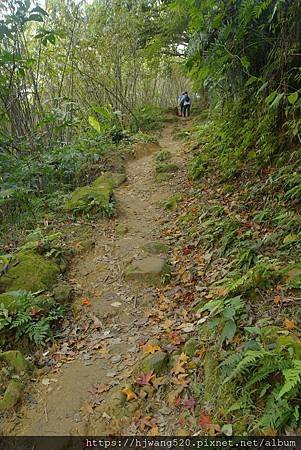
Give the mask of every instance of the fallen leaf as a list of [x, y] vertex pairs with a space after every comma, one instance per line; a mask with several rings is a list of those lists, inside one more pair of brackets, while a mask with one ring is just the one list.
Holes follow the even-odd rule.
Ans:
[[199, 426], [205, 430], [209, 428], [212, 423], [211, 418], [207, 415], [203, 413], [200, 416], [199, 422]]
[[188, 374], [184, 373], [185, 374], [179, 374], [177, 378], [177, 379], [174, 380], [175, 384], [179, 385], [183, 387], [188, 387], [190, 383], [190, 381], [188, 378], [187, 380]]
[[195, 326], [193, 323], [183, 323], [185, 324], [181, 324], [178, 328], [183, 330], [183, 332], [188, 333], [192, 332], [193, 330], [194, 332]]
[[173, 402], [175, 406], [180, 406], [181, 402], [181, 398], [178, 394], [174, 399], [174, 402]]
[[144, 349], [144, 352], [147, 353], [152, 354], [156, 352], [156, 351], [160, 351], [161, 349], [161, 347], [157, 345], [147, 344]]
[[82, 416], [87, 417], [94, 413], [92, 406], [87, 402], [85, 402], [80, 409]]
[[98, 354], [99, 353], [104, 356], [108, 355], [109, 354], [109, 350], [108, 350], [107, 346], [103, 346], [102, 348], [98, 350]]
[[170, 331], [173, 326], [173, 322], [171, 320], [167, 319], [162, 323], [162, 328], [168, 331]]
[[148, 373], [143, 373], [138, 376], [137, 383], [140, 385], [145, 386], [143, 385], [148, 385], [150, 382], [155, 376], [153, 373], [153, 371], [152, 371]]
[[89, 299], [88, 298], [84, 298], [82, 301], [82, 305], [85, 306], [91, 306], [91, 303]]
[[273, 301], [276, 305], [282, 302], [280, 301], [282, 300], [280, 295], [276, 295], [273, 300]]
[[120, 302], [114, 302], [110, 304], [112, 305], [110, 306], [117, 308], [121, 306], [123, 304]]
[[184, 342], [185, 339], [180, 335], [176, 332], [174, 331], [170, 333], [169, 332], [168, 336], [171, 342], [175, 345], [179, 345]]
[[104, 384], [102, 383], [98, 385], [97, 388], [97, 393], [100, 393], [98, 394], [108, 391], [110, 389], [110, 385]]
[[158, 426], [153, 426], [155, 427], [152, 427], [148, 434], [150, 436], [158, 436], [159, 434], [159, 430]]
[[183, 352], [182, 352], [179, 357], [179, 360], [185, 364], [189, 359], [189, 357]]
[[183, 366], [184, 363], [183, 363], [179, 361], [177, 361], [172, 368], [171, 372], [177, 375], [183, 373], [181, 374], [185, 374], [186, 370]]
[[127, 387], [128, 388], [124, 388], [122, 391], [123, 394], [126, 395], [127, 398], [125, 399], [128, 401], [137, 399], [137, 395], [134, 393], [132, 389]]
[[203, 346], [197, 350], [195, 354], [195, 356], [197, 356], [201, 359], [202, 359], [204, 355], [205, 355], [207, 350], [205, 346]]
[[216, 290], [216, 294], [221, 297], [223, 297], [227, 295], [228, 293], [228, 289], [226, 288], [220, 288]]
[[184, 400], [182, 404], [184, 409], [187, 410], [193, 410], [195, 406], [195, 402], [196, 404], [194, 397], [190, 397], [190, 398]]
[[285, 328], [288, 330], [292, 330], [292, 329], [296, 328], [296, 326], [294, 322], [294, 321], [291, 320], [286, 318], [283, 323]]
[[242, 339], [240, 335], [236, 334], [234, 338], [233, 339], [233, 343], [237, 344], [235, 345], [240, 345], [242, 343]]

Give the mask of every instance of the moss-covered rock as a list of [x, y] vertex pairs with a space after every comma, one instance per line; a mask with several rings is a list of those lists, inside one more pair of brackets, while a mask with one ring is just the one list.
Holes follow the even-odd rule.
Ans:
[[0, 359], [6, 363], [15, 373], [19, 375], [28, 374], [28, 373], [31, 368], [30, 364], [28, 362], [24, 357], [20, 351], [16, 350], [12, 350], [0, 353]]
[[52, 291], [55, 301], [62, 304], [69, 302], [72, 296], [72, 287], [66, 283], [62, 282], [55, 286]]
[[167, 209], [173, 210], [177, 208], [178, 203], [182, 202], [183, 200], [183, 196], [181, 193], [177, 193], [168, 199], [164, 204], [164, 208]]
[[65, 208], [67, 211], [71, 211], [75, 213], [86, 213], [91, 212], [109, 216], [112, 211], [112, 205], [113, 189], [111, 183], [104, 183], [97, 186], [86, 186], [77, 188], [71, 195], [71, 197], [67, 200], [65, 204]]
[[129, 266], [126, 270], [125, 275], [127, 279], [137, 280], [136, 281], [156, 283], [164, 281], [164, 278], [170, 274], [170, 269], [165, 259], [157, 256], [150, 256], [152, 257], [147, 257], [140, 260], [136, 261]]
[[163, 373], [167, 370], [169, 361], [169, 357], [167, 353], [160, 351], [158, 351], [145, 357], [142, 361], [137, 364], [136, 371], [139, 372], [148, 373], [152, 372], [157, 375], [159, 375]]
[[65, 204], [65, 208], [67, 211], [71, 211], [75, 213], [84, 213], [91, 212], [109, 216], [112, 212], [112, 208], [113, 188], [115, 188], [122, 184], [126, 179], [126, 175], [122, 173], [107, 172], [98, 177], [92, 184], [91, 186], [80, 187], [75, 190]]
[[2, 399], [0, 399], [0, 411], [4, 411], [12, 408], [18, 402], [23, 390], [23, 384], [21, 381], [17, 380], [11, 380], [8, 385]]
[[179, 169], [178, 165], [174, 163], [157, 163], [155, 169], [156, 173], [174, 173], [178, 171]]
[[125, 173], [124, 173], [107, 172], [97, 178], [92, 184], [92, 186], [99, 187], [99, 186], [110, 185], [112, 189], [113, 188], [116, 188], [126, 181], [127, 178]]
[[50, 288], [55, 282], [60, 271], [58, 265], [53, 262], [46, 259], [42, 256], [32, 251], [22, 251], [15, 254], [12, 262], [9, 266], [5, 274], [0, 277], [0, 286], [3, 291], [11, 291], [24, 290], [33, 292]]
[[18, 401], [22, 393], [25, 384], [29, 377], [31, 366], [28, 362], [23, 356], [21, 352], [16, 350], [9, 351], [0, 353], [0, 359], [10, 368], [13, 373], [14, 378], [11, 379], [7, 384], [7, 386], [3, 396], [0, 400], [0, 411], [4, 411], [9, 409], [13, 407]]
[[154, 255], [165, 254], [168, 252], [168, 245], [162, 242], [158, 241], [151, 241], [147, 243], [142, 247], [144, 251]]

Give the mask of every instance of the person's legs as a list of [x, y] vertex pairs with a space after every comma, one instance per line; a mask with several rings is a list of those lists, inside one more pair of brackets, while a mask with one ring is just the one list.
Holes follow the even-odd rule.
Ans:
[[184, 117], [187, 117], [187, 105], [185, 105], [184, 108]]
[[184, 106], [185, 105], [181, 104], [181, 116], [183, 116], [184, 110]]
[[187, 117], [191, 116], [190, 115], [190, 105], [187, 105]]

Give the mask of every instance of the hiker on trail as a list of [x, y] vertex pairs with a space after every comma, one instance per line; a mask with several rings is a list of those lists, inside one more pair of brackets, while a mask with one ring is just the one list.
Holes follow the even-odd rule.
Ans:
[[184, 117], [189, 117], [190, 115], [191, 100], [189, 96], [187, 90], [183, 95], [183, 107]]
[[184, 108], [184, 98], [185, 94], [184, 92], [180, 94], [178, 98], [178, 112], [179, 116], [183, 116]]

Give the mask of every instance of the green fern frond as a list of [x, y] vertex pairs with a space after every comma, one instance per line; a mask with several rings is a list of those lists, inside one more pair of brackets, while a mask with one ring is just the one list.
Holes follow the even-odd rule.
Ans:
[[257, 383], [266, 379], [269, 375], [277, 373], [282, 371], [291, 366], [291, 361], [287, 359], [282, 359], [284, 360], [279, 359], [279, 355], [274, 355], [274, 354], [269, 357], [264, 359], [262, 363], [262, 367], [256, 372], [246, 384], [245, 386], [247, 389]]
[[278, 395], [277, 399], [279, 399], [291, 391], [292, 391], [299, 383], [301, 388], [301, 360], [293, 360], [293, 367], [288, 369], [284, 369], [282, 373], [283, 373], [285, 380], [285, 382], [280, 391]]
[[269, 353], [269, 352], [263, 349], [261, 350], [247, 350], [244, 354], [244, 358], [240, 361], [236, 367], [232, 372], [223, 382], [224, 384], [235, 378], [241, 377], [241, 376], [245, 375], [246, 372], [248, 372], [249, 368], [257, 364], [258, 360], [265, 358]]

